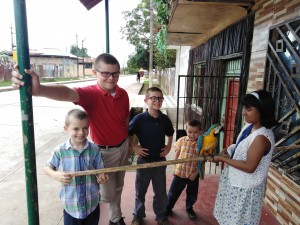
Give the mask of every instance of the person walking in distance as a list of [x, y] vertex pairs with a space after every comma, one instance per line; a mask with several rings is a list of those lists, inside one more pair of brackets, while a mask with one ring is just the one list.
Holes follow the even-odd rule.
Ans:
[[140, 83], [140, 78], [141, 76], [139, 70], [137, 73], [137, 82]]

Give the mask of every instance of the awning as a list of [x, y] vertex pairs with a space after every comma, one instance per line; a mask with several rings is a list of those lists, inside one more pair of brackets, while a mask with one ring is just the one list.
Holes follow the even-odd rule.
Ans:
[[80, 0], [81, 3], [85, 6], [87, 10], [89, 10], [95, 6], [103, 0]]
[[205, 42], [229, 26], [245, 17], [254, 4], [254, 1], [244, 0], [205, 0], [173, 0], [171, 4], [170, 20], [168, 26], [167, 45], [185, 45], [194, 47]]

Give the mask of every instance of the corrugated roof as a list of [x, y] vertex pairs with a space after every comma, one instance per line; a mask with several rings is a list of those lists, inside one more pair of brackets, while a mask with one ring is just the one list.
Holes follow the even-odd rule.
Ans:
[[103, 0], [80, 0], [80, 1], [87, 9], [88, 10], [89, 10], [102, 1]]

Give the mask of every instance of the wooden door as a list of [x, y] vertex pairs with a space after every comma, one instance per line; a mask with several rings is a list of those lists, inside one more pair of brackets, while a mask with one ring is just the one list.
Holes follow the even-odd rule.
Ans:
[[234, 130], [235, 120], [238, 104], [239, 83], [237, 79], [230, 79], [228, 85], [228, 90], [226, 102], [226, 109], [224, 125], [225, 129], [224, 136], [224, 147], [227, 147], [233, 143], [234, 134]]

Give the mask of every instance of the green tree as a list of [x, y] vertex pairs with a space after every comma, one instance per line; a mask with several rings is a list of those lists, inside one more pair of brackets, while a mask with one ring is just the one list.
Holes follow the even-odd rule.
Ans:
[[76, 45], [71, 45], [70, 49], [70, 53], [76, 56], [81, 57], [89, 57], [89, 55], [87, 53], [87, 49], [85, 48], [78, 48], [78, 46]]
[[5, 62], [9, 62], [9, 58], [7, 52], [5, 51], [1, 51], [0, 54], [0, 61]]
[[135, 68], [137, 71], [140, 67], [141, 68], [147, 69], [149, 65], [149, 51], [146, 50], [148, 49], [140, 48], [136, 48], [136, 52], [134, 54], [130, 55], [128, 60], [127, 63], [127, 67], [131, 68]]
[[159, 69], [170, 68], [175, 67], [176, 57], [176, 50], [174, 49], [166, 49], [166, 53], [167, 57], [163, 53], [156, 49], [155, 53], [154, 51], [155, 63], [155, 68]]
[[[137, 69], [141, 67], [145, 68], [149, 68], [149, 53], [150, 49], [149, 45], [150, 35], [150, 21], [149, 0], [141, 0], [137, 7], [131, 11], [126, 11], [122, 12], [126, 21], [126, 25], [121, 28], [122, 38], [126, 39], [130, 43], [135, 46], [135, 53], [129, 56], [128, 67], [136, 66]], [[167, 21], [168, 21], [167, 14], [167, 5], [164, 0], [154, 0], [154, 7], [153, 40], [157, 40], [154, 46], [153, 68], [166, 68], [166, 66], [175, 65], [174, 52], [166, 50], [166, 40], [165, 42], [166, 34], [166, 29], [164, 29], [165, 33], [161, 32], [162, 26], [166, 27]], [[160, 34], [159, 39], [157, 36], [158, 31]]]

